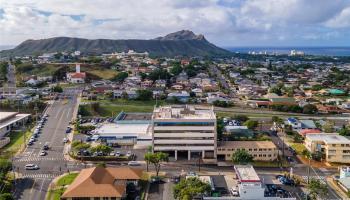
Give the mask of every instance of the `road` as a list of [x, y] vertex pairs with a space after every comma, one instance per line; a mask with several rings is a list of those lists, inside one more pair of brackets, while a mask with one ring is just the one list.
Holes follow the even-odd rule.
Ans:
[[[45, 195], [48, 189], [48, 187], [53, 178], [67, 171], [67, 170], [72, 164], [65, 161], [63, 153], [64, 145], [62, 141], [65, 136], [65, 130], [73, 116], [73, 111], [77, 105], [77, 96], [80, 90], [72, 89], [66, 89], [63, 94], [71, 97], [65, 100], [61, 99], [53, 101], [49, 106], [46, 112], [49, 116], [47, 121], [43, 128], [41, 133], [32, 146], [28, 146], [21, 154], [13, 158], [14, 169], [19, 176], [16, 182], [16, 186], [15, 199], [28, 200], [40, 200], [45, 199]], [[49, 143], [50, 148], [47, 152], [47, 156], [39, 156], [39, 153], [45, 143]], [[34, 171], [25, 170], [24, 167], [27, 164], [36, 164], [41, 168], [38, 170], [32, 170]]]

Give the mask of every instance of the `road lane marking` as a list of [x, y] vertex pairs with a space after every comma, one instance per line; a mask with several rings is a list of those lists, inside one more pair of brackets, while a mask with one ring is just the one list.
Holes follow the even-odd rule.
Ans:
[[44, 183], [46, 180], [46, 178], [44, 178], [41, 185], [39, 192], [41, 192], [43, 188]]
[[68, 108], [67, 115], [66, 116], [67, 120], [69, 117], [69, 113], [70, 115], [71, 108]]
[[[50, 143], [51, 145], [53, 142], [53, 141], [55, 138], [58, 128], [62, 126], [61, 125], [64, 111], [63, 113], [62, 111], [61, 117], [59, 119], [54, 132], [52, 136], [50, 137], [52, 137]], [[62, 110], [64, 110], [63, 108]]]
[[30, 191], [30, 193], [32, 193], [36, 182], [36, 179], [34, 179], [34, 181]]

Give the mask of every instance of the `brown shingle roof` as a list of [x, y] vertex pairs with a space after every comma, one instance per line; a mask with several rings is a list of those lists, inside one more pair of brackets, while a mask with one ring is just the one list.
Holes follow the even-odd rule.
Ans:
[[63, 198], [76, 197], [122, 197], [125, 192], [126, 188], [125, 182], [118, 182], [118, 184], [114, 184], [116, 180], [139, 180], [143, 172], [139, 169], [123, 168], [111, 168], [96, 167], [92, 168], [86, 169], [81, 170], [81, 171], [72, 184], [70, 185], [62, 196]]

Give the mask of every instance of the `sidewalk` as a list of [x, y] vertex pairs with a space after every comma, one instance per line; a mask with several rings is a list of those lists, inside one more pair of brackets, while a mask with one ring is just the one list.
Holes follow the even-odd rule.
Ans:
[[326, 180], [329, 186], [343, 199], [349, 199], [349, 198], [345, 192], [338, 187], [331, 177], [327, 177]]

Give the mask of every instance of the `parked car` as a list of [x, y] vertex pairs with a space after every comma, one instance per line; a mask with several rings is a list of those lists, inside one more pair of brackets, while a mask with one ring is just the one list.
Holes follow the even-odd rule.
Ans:
[[236, 197], [239, 196], [238, 190], [236, 188], [232, 187], [230, 190], [230, 191], [233, 197], [234, 196]]
[[118, 150], [115, 154], [116, 158], [117, 157], [121, 156], [121, 154]]
[[128, 164], [130, 166], [140, 166], [141, 164], [139, 162], [135, 161], [129, 161]]
[[63, 143], [67, 143], [68, 141], [68, 139], [67, 138], [63, 138]]
[[47, 154], [47, 152], [46, 151], [42, 151], [38, 154], [41, 156], [46, 156]]
[[32, 141], [30, 141], [26, 144], [30, 146], [33, 145], [34, 142]]
[[32, 164], [27, 164], [26, 166], [25, 164], [25, 169], [28, 170], [38, 170], [39, 169], [38, 165]]
[[113, 152], [110, 152], [109, 156], [115, 156], [115, 152], [111, 151]]
[[157, 176], [152, 176], [151, 179], [151, 183], [155, 183], [153, 184], [157, 183], [161, 183], [162, 181], [161, 177]]
[[126, 155], [128, 157], [130, 157], [132, 155], [131, 151], [128, 151]]

